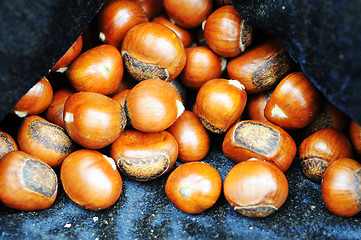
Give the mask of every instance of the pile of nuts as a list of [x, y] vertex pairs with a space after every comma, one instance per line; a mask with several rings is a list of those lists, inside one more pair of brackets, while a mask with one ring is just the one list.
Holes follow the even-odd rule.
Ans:
[[[254, 28], [241, 18], [229, 1], [194, 0], [108, 0], [85, 31], [65, 54], [52, 68], [50, 72], [28, 91], [13, 108], [11, 114], [23, 118], [15, 136], [10, 136], [4, 128], [0, 133], [0, 200], [8, 207], [26, 211], [46, 209], [54, 203], [58, 192], [58, 169], [61, 184], [69, 198], [82, 207], [93, 210], [101, 210], [112, 206], [122, 194], [122, 175], [136, 181], [150, 181], [169, 173], [164, 192], [178, 209], [190, 214], [199, 213], [213, 206], [222, 193], [231, 206], [242, 215], [250, 217], [266, 217], [278, 210], [287, 199], [289, 187], [285, 174], [294, 159], [298, 160], [305, 177], [322, 184], [322, 198], [328, 210], [339, 216], [353, 216], [361, 210], [361, 164], [354, 160], [361, 155], [361, 128], [327, 100], [299, 69], [285, 50], [270, 33]], [[213, 134], [223, 136], [222, 152], [234, 165], [222, 183], [220, 175], [214, 167], [202, 161], [209, 152]], [[188, 92], [197, 93], [193, 103], [188, 103]], [[183, 164], [174, 168], [176, 160]]]

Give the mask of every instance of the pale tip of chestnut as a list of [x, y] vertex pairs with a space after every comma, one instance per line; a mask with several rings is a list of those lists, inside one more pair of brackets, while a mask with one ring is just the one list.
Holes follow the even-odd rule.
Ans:
[[114, 171], [115, 170], [117, 169], [115, 162], [112, 158], [107, 156], [103, 154], [103, 156], [111, 165]]
[[228, 61], [227, 60], [226, 58], [222, 57], [220, 57], [221, 61], [221, 71], [224, 72], [226, 70]]
[[183, 111], [184, 113], [185, 108], [182, 102], [178, 100], [176, 100], [177, 110], [177, 118], [182, 115]]
[[206, 22], [206, 20], [204, 20], [201, 25], [203, 31], [204, 31]]
[[112, 64], [110, 62], [106, 62], [102, 64], [101, 65], [99, 68], [99, 70], [105, 79], [108, 79], [112, 69]]
[[67, 123], [72, 123], [74, 120], [74, 115], [72, 113], [66, 112], [64, 116], [64, 122]]
[[287, 118], [287, 115], [283, 112], [281, 108], [280, 109], [276, 103], [275, 105], [271, 112], [271, 117], [280, 119], [284, 119]]
[[66, 66], [67, 67], [58, 68], [60, 69], [56, 70], [56, 72], [61, 73], [65, 73], [63, 72], [67, 71], [68, 67]]
[[21, 118], [25, 118], [27, 116], [27, 112], [25, 111], [14, 111], [14, 112], [17, 116]]
[[101, 32], [99, 34], [99, 39], [103, 42], [105, 42], [105, 34]]
[[239, 41], [241, 52], [244, 52], [246, 47], [244, 43], [243, 45], [242, 32], [243, 34], [244, 24], [245, 21], [243, 19], [240, 24], [240, 34], [241, 32]]
[[229, 84], [234, 86], [241, 90], [244, 90], [245, 88], [245, 86], [237, 80], [228, 80], [228, 82]]

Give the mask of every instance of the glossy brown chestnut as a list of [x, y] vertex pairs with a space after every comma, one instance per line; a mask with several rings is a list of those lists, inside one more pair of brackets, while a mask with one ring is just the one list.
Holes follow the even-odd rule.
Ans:
[[349, 125], [349, 119], [347, 115], [332, 104], [329, 101], [325, 100], [325, 103], [323, 109], [317, 116], [313, 122], [312, 122], [307, 126], [303, 130], [305, 137], [307, 137], [316, 132], [322, 129], [329, 128], [335, 129], [341, 132], [345, 132], [347, 128]]
[[235, 57], [244, 52], [247, 47], [252, 43], [253, 37], [253, 27], [247, 23], [240, 16], [233, 6], [227, 5], [219, 8], [210, 14], [205, 23], [204, 28], [204, 35], [208, 46], [217, 54], [224, 57]]
[[139, 181], [149, 181], [159, 177], [171, 170], [178, 156], [178, 146], [176, 141], [172, 135], [166, 131], [162, 131], [151, 133], [145, 133], [135, 130], [130, 129], [123, 132], [115, 142], [111, 145], [110, 150], [111, 156], [117, 164], [118, 168], [125, 174], [132, 179]]
[[120, 197], [122, 190], [122, 179], [117, 169], [113, 159], [101, 154], [100, 152], [93, 150], [83, 149], [74, 152], [67, 157], [61, 166], [60, 177], [64, 190], [71, 200], [81, 206], [91, 210], [100, 210], [105, 209], [113, 205]]
[[343, 217], [350, 217], [360, 212], [361, 208], [361, 164], [353, 159], [346, 158], [342, 158], [337, 160], [330, 164], [325, 173], [322, 182], [321, 189], [323, 201], [327, 209], [334, 214]]
[[218, 56], [212, 51], [208, 47], [200, 46], [193, 47], [186, 48], [186, 53], [187, 57], [186, 64], [184, 68], [179, 77], [179, 78], [184, 85], [189, 88], [198, 90], [204, 83], [212, 79], [219, 78], [224, 70], [227, 63], [225, 59]]
[[75, 93], [74, 90], [65, 88], [59, 90], [55, 92], [51, 103], [48, 108], [46, 112], [46, 119], [51, 122], [54, 123], [63, 128], [65, 128], [64, 120], [63, 117], [64, 105], [66, 101], [71, 95]]
[[334, 129], [327, 128], [329, 129], [322, 129], [314, 133], [305, 139], [303, 141], [299, 146], [298, 153], [303, 172], [306, 177], [316, 182], [321, 182], [324, 174], [330, 163], [340, 158], [353, 158], [353, 150], [352, 145], [350, 141], [346, 135]]
[[76, 142], [84, 147], [92, 149], [100, 149], [114, 142], [124, 129], [127, 121], [124, 110], [117, 101], [99, 93], [87, 92], [77, 92], [68, 98], [64, 106], [64, 116], [65, 128], [71, 138]]
[[273, 91], [274, 90], [270, 90], [268, 91], [255, 94], [249, 94], [249, 99], [248, 97], [246, 107], [245, 109], [250, 120], [267, 121], [268, 121], [264, 115], [264, 111], [266, 104], [268, 101]]
[[112, 99], [113, 99], [119, 102], [124, 109], [126, 99], [128, 95], [128, 94], [130, 91], [130, 89], [125, 89], [121, 91], [113, 96]]
[[135, 2], [126, 0], [120, 1], [107, 1], [101, 9], [98, 14], [97, 22], [100, 40], [105, 43], [110, 44], [116, 47], [116, 48], [120, 48], [123, 40], [127, 32], [133, 27], [141, 23], [148, 22], [148, 19], [145, 12], [139, 4]]
[[296, 145], [292, 137], [284, 130], [276, 125], [269, 122], [250, 120], [243, 120], [233, 125], [228, 131], [224, 139], [222, 147], [223, 153], [231, 160], [236, 163], [248, 160], [248, 159], [255, 158], [273, 163], [284, 172], [287, 170], [293, 161], [297, 150]]
[[81, 53], [83, 45], [83, 40], [82, 36], [79, 36], [79, 37], [67, 51], [58, 61], [51, 69], [52, 72], [56, 72], [54, 71], [60, 72], [64, 72], [67, 70], [67, 66]]
[[187, 48], [191, 46], [195, 41], [195, 37], [193, 36], [192, 32], [177, 25], [171, 22], [169, 18], [165, 15], [163, 14], [156, 17], [152, 20], [152, 22], [161, 24], [169, 28], [174, 31], [182, 42], [184, 47]]
[[172, 134], [178, 143], [179, 151], [178, 159], [183, 162], [198, 161], [203, 159], [207, 154], [209, 150], [210, 146], [210, 139], [209, 135], [207, 131], [202, 124], [197, 116], [191, 111], [185, 110], [181, 116], [177, 119], [167, 131]]
[[53, 97], [53, 89], [51, 85], [48, 80], [44, 77], [29, 90], [17, 103], [11, 111], [20, 117], [25, 117], [29, 115], [38, 114], [42, 113], [47, 109], [51, 102]]
[[358, 155], [361, 155], [361, 126], [353, 120], [351, 120], [349, 126], [349, 130], [348, 134], [352, 144], [355, 150]]
[[53, 204], [56, 198], [58, 190], [58, 181], [57, 176], [53, 169], [37, 157], [24, 152], [15, 150], [5, 155], [0, 162], [0, 200], [8, 207], [20, 210], [28, 211], [48, 209]]
[[222, 187], [222, 181], [219, 173], [214, 167], [206, 163], [200, 162], [192, 162], [183, 164], [176, 168], [168, 177], [165, 187], [165, 192], [169, 200], [179, 209], [187, 213], [192, 214], [200, 213], [213, 206], [220, 196]]
[[18, 131], [17, 139], [18, 145], [20, 150], [40, 158], [51, 167], [56, 167], [60, 166], [62, 162], [69, 154], [75, 150], [75, 143], [71, 139], [65, 130], [65, 129], [55, 124], [49, 122], [43, 118], [37, 115], [33, 115], [25, 118], [22, 122]]
[[212, 132], [221, 134], [227, 131], [241, 116], [245, 107], [247, 99], [247, 95], [242, 84], [235, 80], [219, 79], [212, 79], [203, 84], [198, 92], [193, 110], [200, 119], [203, 125]]
[[273, 39], [257, 45], [249, 49], [241, 55], [229, 61], [227, 68], [228, 76], [233, 79], [238, 80], [245, 86], [247, 92], [252, 94], [267, 91], [276, 86], [280, 80], [286, 76], [293, 69], [293, 63], [290, 57], [286, 51], [276, 40]]
[[163, 0], [132, 0], [135, 2], [139, 4], [147, 15], [148, 19], [152, 19], [160, 14], [164, 11], [163, 4]]
[[193, 28], [197, 27], [201, 25], [203, 21], [205, 21], [213, 9], [213, 0], [196, 0], [198, 1], [192, 0], [163, 0], [163, 6], [168, 16], [178, 25], [185, 28]]
[[107, 44], [104, 44], [93, 48], [82, 54], [70, 65], [67, 72], [69, 80], [73, 87], [78, 91], [98, 92], [107, 95], [113, 94], [118, 88], [123, 76], [123, 61], [118, 49], [111, 45]]
[[186, 62], [186, 58], [185, 49], [181, 41], [174, 31], [163, 25], [158, 23], [149, 22], [140, 24], [132, 28], [126, 35], [122, 44], [121, 53], [124, 60], [124, 63], [128, 71], [133, 77], [139, 81], [150, 79], [159, 79], [170, 82], [178, 76], [184, 67]]
[[158, 79], [149, 79], [138, 83], [128, 94], [125, 105], [126, 105], [125, 109], [128, 117], [130, 120], [133, 127], [139, 131], [148, 132], [154, 132], [164, 130], [171, 126], [182, 113], [183, 113], [184, 109], [181, 98], [175, 89], [168, 83]]
[[18, 150], [18, 148], [17, 144], [14, 139], [11, 135], [5, 132], [1, 131], [0, 132], [0, 160], [8, 153], [13, 151]]
[[266, 105], [264, 113], [266, 118], [271, 122], [276, 124], [285, 129], [298, 129], [303, 128], [310, 124], [317, 116], [321, 112], [323, 105], [323, 96], [310, 80], [306, 78], [301, 72], [296, 72], [288, 75], [282, 79], [275, 89]]
[[274, 165], [268, 162], [257, 160], [249, 160], [236, 164], [229, 172], [224, 181], [224, 194], [226, 199], [233, 208], [244, 216], [251, 217], [266, 217], [274, 213], [283, 205], [287, 198], [289, 189], [288, 188], [288, 182], [283, 172]]

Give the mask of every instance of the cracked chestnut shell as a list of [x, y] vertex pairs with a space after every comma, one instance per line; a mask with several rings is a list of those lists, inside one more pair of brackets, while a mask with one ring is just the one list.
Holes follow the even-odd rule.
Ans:
[[346, 158], [341, 158], [331, 163], [327, 169], [324, 175], [321, 186], [322, 198], [325, 205], [328, 210], [334, 214], [343, 217], [350, 217], [355, 215], [360, 212], [361, 208], [361, 164], [354, 159]]
[[353, 150], [352, 145], [348, 137], [344, 134], [334, 129], [328, 128], [317, 131], [302, 141], [298, 149], [298, 153], [302, 170], [305, 176], [310, 179], [316, 182], [321, 182], [322, 179], [326, 170], [332, 162], [340, 158], [353, 158]]
[[121, 49], [121, 53], [127, 70], [133, 77], [139, 81], [150, 79], [159, 79], [170, 82], [176, 78], [184, 68], [186, 61], [186, 56], [185, 49], [181, 41], [174, 31], [163, 25], [158, 23], [149, 22], [140, 24], [129, 30], [124, 39]]
[[15, 150], [5, 155], [0, 162], [0, 200], [8, 207], [20, 210], [28, 211], [48, 209], [53, 204], [56, 198], [58, 190], [58, 181], [57, 176], [53, 169], [40, 158], [24, 152]]
[[196, 100], [193, 111], [200, 119], [205, 128], [215, 133], [221, 134], [227, 131], [241, 116], [245, 107], [247, 99], [247, 95], [243, 85], [236, 80], [221, 79], [217, 78], [208, 81], [202, 85], [197, 94]]
[[233, 125], [228, 131], [224, 139], [222, 147], [223, 153], [231, 160], [236, 163], [248, 160], [248, 159], [255, 158], [267, 161], [272, 162], [284, 172], [287, 170], [293, 161], [297, 150], [296, 145], [292, 137], [283, 129], [269, 122], [252, 120], [243, 120]]
[[268, 162], [257, 160], [249, 160], [237, 164], [231, 169], [225, 178], [223, 188], [225, 198], [234, 209], [243, 215], [249, 217], [266, 217], [274, 213], [283, 205], [287, 198], [289, 189], [288, 188], [288, 182], [283, 172], [273, 164]]
[[186, 163], [179, 166], [170, 174], [166, 182], [165, 188], [165, 192], [169, 200], [179, 209], [190, 214], [196, 214], [204, 211], [214, 205], [220, 196], [222, 187], [222, 181], [219, 173], [214, 167], [206, 163], [200, 162], [193, 162], [189, 163]]
[[174, 137], [166, 131], [162, 131], [150, 133], [145, 133], [132, 129], [130, 129], [123, 132], [115, 142], [110, 146], [110, 154], [121, 171], [130, 178], [139, 181], [149, 181], [159, 177], [171, 170], [178, 156], [178, 146]]
[[269, 90], [277, 85], [279, 81], [287, 75], [293, 69], [293, 63], [290, 57], [286, 51], [276, 40], [272, 39], [257, 45], [249, 49], [241, 55], [229, 61], [227, 67], [227, 71], [230, 78], [240, 81], [245, 87], [247, 92], [252, 94], [263, 92]]
[[76, 146], [65, 130], [65, 129], [55, 124], [51, 123], [43, 118], [37, 115], [33, 115], [25, 118], [22, 122], [18, 131], [17, 139], [18, 145], [20, 150], [25, 152], [36, 156], [40, 158], [50, 166], [52, 167], [56, 167], [60, 166], [62, 162], [69, 154], [75, 150]]

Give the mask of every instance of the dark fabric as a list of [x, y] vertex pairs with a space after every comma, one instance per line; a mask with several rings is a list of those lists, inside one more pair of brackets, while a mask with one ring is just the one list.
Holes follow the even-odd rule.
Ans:
[[70, 1], [56, 0], [2, 0], [0, 6], [0, 116], [1, 120], [23, 95], [38, 81], [47, 74], [49, 70], [66, 51], [79, 36], [101, 6], [104, 0], [74, 0]]
[[243, 18], [255, 26], [273, 32], [295, 61], [300, 65], [303, 72], [321, 91], [330, 101], [356, 121], [361, 124], [361, 74], [361, 23], [359, 16], [361, 9], [361, 0], [352, 1], [336, 0], [325, 1], [295, 0], [278, 1], [268, 0], [233, 0], [233, 5]]

